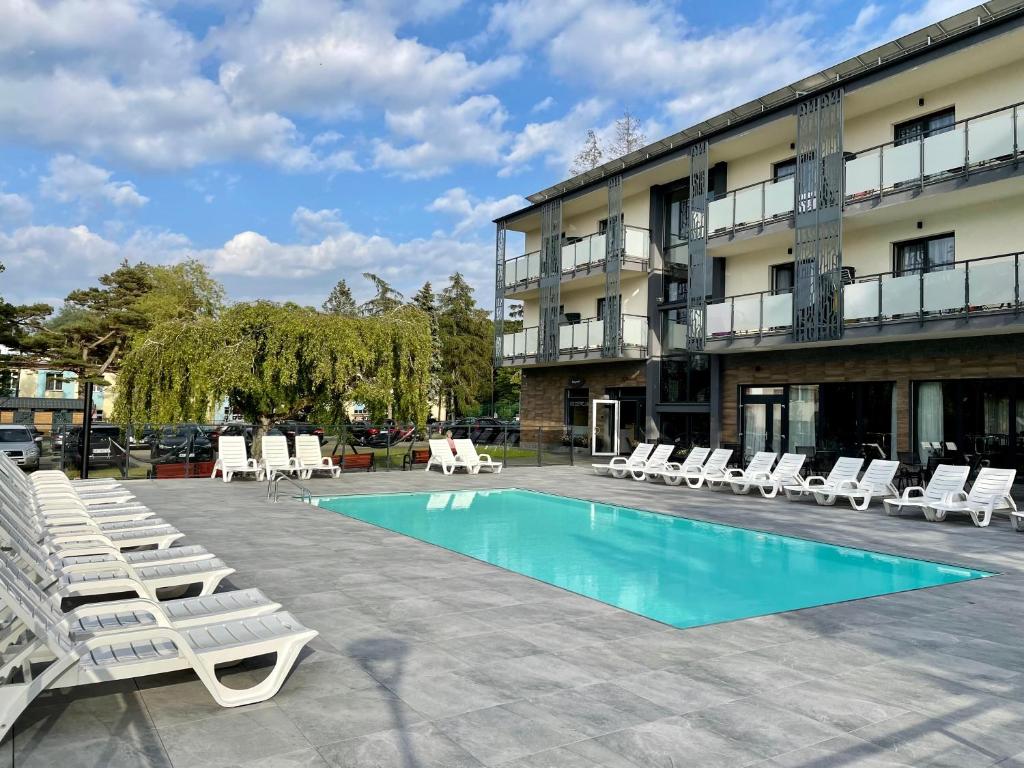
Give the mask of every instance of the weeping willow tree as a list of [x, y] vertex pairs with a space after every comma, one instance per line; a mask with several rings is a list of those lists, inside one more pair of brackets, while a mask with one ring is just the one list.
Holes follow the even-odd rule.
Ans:
[[213, 406], [227, 398], [235, 409], [263, 429], [280, 420], [303, 416], [315, 421], [340, 423], [346, 402], [364, 402], [375, 419], [390, 414], [399, 419], [424, 424], [429, 407], [426, 396], [432, 350], [429, 319], [415, 307], [403, 307], [382, 316], [366, 318], [325, 313], [292, 305], [283, 306], [268, 302], [237, 304], [215, 317], [162, 323], [139, 340], [125, 357], [118, 376], [115, 418], [122, 423], [166, 423], [206, 420]]

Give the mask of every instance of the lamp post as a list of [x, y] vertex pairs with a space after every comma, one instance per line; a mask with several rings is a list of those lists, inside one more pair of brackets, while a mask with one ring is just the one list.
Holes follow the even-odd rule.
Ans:
[[82, 437], [80, 443], [82, 454], [81, 479], [88, 479], [89, 475], [90, 437], [92, 422], [93, 385], [90, 381], [84, 384], [83, 393], [83, 414]]

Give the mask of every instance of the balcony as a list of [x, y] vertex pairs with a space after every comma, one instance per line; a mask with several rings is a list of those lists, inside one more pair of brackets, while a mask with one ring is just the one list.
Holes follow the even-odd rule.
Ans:
[[[602, 358], [605, 332], [605, 320], [590, 317], [577, 323], [567, 323], [559, 325], [559, 362], [577, 361]], [[539, 339], [539, 327], [532, 326], [519, 331], [503, 334], [502, 358], [505, 365], [529, 365], [537, 363]], [[637, 359], [646, 357], [648, 328], [647, 317], [632, 315], [622, 315], [620, 322], [622, 345], [620, 358]]]
[[[1017, 104], [959, 121], [943, 132], [904, 142], [892, 142], [846, 155], [845, 170], [845, 205], [850, 208], [866, 202], [873, 204], [895, 193], [916, 191], [941, 182], [967, 178], [974, 174], [1018, 164], [1024, 154], [1024, 106]], [[729, 192], [723, 197], [708, 204], [708, 238], [764, 227], [774, 222], [789, 220], [794, 212], [795, 182], [793, 177], [777, 180], [767, 180]]]
[[[562, 279], [603, 269], [606, 256], [606, 233], [596, 233], [562, 245]], [[535, 287], [540, 278], [540, 251], [534, 251], [505, 261], [504, 276], [506, 291], [512, 293]], [[624, 256], [622, 265], [623, 269], [646, 270], [649, 258], [649, 230], [642, 228], [626, 225], [624, 229]]]
[[[1021, 322], [1022, 304], [1021, 286], [1024, 281], [1024, 254], [1013, 253], [956, 262], [941, 270], [898, 275], [891, 272], [861, 277], [842, 287], [845, 338], [853, 341], [901, 334], [950, 335], [990, 331]], [[707, 311], [706, 336], [708, 349], [722, 351], [735, 346], [737, 351], [754, 348], [767, 338], [783, 343], [790, 342], [793, 319], [792, 293], [761, 292], [730, 297], [709, 303]]]

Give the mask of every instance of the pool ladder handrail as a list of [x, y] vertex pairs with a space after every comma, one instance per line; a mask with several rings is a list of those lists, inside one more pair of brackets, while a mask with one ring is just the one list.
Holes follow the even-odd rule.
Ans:
[[312, 503], [313, 494], [311, 490], [280, 470], [273, 470], [268, 476], [268, 481], [267, 500], [277, 504], [279, 500], [279, 483], [283, 478], [300, 490], [300, 499], [305, 503]]

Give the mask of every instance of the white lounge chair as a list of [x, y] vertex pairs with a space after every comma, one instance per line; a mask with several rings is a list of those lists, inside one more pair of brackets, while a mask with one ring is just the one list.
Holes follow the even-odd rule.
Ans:
[[485, 469], [493, 473], [500, 473], [502, 469], [502, 463], [495, 461], [487, 453], [482, 453], [478, 454], [475, 446], [471, 439], [455, 439], [454, 441], [456, 448], [456, 457], [464, 462], [471, 470], [474, 474]]
[[710, 455], [712, 449], [704, 447], [692, 447], [682, 462], [667, 462], [661, 468], [648, 470], [646, 474], [652, 480], [659, 477], [668, 485], [680, 485], [686, 475], [698, 472]]
[[788, 499], [795, 500], [812, 496], [817, 491], [830, 491], [835, 489], [843, 480], [856, 480], [864, 461], [864, 458], [848, 457], [840, 457], [835, 464], [827, 477], [815, 476], [809, 477], [805, 480], [797, 478], [795, 483], [783, 486]]
[[710, 479], [724, 480], [727, 472], [727, 465], [733, 453], [732, 449], [719, 448], [714, 450], [708, 459], [698, 472], [689, 474], [683, 474], [682, 478], [690, 488], [698, 488]]
[[896, 497], [883, 499], [883, 505], [888, 516], [897, 515], [906, 507], [916, 508], [920, 511], [931, 504], [941, 502], [948, 497], [963, 492], [970, 472], [970, 467], [950, 464], [938, 464], [926, 487], [918, 486], [909, 487]]
[[263, 480], [263, 472], [256, 460], [248, 457], [244, 436], [221, 436], [217, 443], [218, 456], [211, 474], [211, 479], [216, 477], [216, 473], [220, 470], [224, 483], [230, 482], [234, 474], [254, 474], [257, 480]]
[[853, 508], [860, 511], [866, 510], [874, 499], [898, 493], [892, 482], [899, 467], [899, 461], [875, 459], [871, 461], [860, 480], [841, 480], [832, 490], [815, 490], [814, 496], [817, 503], [821, 505], [833, 505], [838, 498], [846, 498]]
[[771, 470], [777, 456], [774, 452], [768, 451], [755, 452], [745, 469], [726, 469], [722, 477], [709, 478], [706, 480], [708, 487], [714, 490], [718, 490], [731, 486], [731, 484], [745, 480], [765, 480], [769, 478]]
[[629, 457], [618, 456], [611, 458], [609, 462], [603, 464], [599, 463], [591, 464], [598, 475], [611, 475], [619, 479], [624, 478], [631, 468], [643, 465], [655, 448], [654, 444], [640, 443], [634, 449]]
[[289, 474], [299, 474], [301, 471], [295, 458], [289, 455], [287, 439], [284, 435], [264, 435], [261, 442], [261, 450], [262, 456], [259, 464], [263, 477], [270, 479], [274, 472], [279, 472]]
[[651, 473], [659, 471], [669, 465], [669, 460], [675, 450], [675, 444], [657, 444], [646, 461], [641, 464], [630, 467], [628, 474], [635, 480], [640, 480], [651, 479]]
[[425, 471], [429, 472], [432, 466], [439, 466], [445, 475], [450, 475], [454, 473], [455, 469], [460, 467], [472, 472], [472, 469], [461, 459], [454, 454], [446, 438], [439, 439], [429, 439], [429, 444], [431, 455], [427, 463]]
[[327, 472], [334, 478], [340, 477], [341, 468], [333, 463], [329, 457], [322, 456], [319, 438], [315, 435], [297, 435], [295, 439], [295, 465], [299, 471], [299, 476], [304, 479], [309, 479], [314, 472]]
[[[125, 629], [113, 628], [83, 637], [75, 635], [68, 619], [31, 579], [20, 577], [16, 569], [0, 566], [0, 597], [34, 637], [5, 659], [0, 671], [0, 678], [6, 682], [0, 687], [0, 737], [8, 733], [19, 715], [43, 691], [105, 681], [127, 679], [192, 668], [219, 704], [232, 707], [263, 701], [277, 693], [300, 652], [318, 633], [301, 625], [293, 616], [284, 612], [183, 629], [162, 625]], [[215, 666], [276, 653], [275, 665], [266, 679], [247, 689], [233, 689], [217, 681]], [[52, 662], [36, 676], [32, 675], [31, 660], [53, 658]], [[103, 604], [89, 607], [99, 613], [110, 610]], [[13, 677], [21, 670], [26, 680], [14, 683]], [[76, 617], [86, 619], [92, 612], [84, 609]]]
[[787, 485], [793, 485], [801, 482], [800, 471], [806, 459], [806, 455], [797, 453], [785, 453], [770, 473], [761, 478], [752, 476], [728, 481], [734, 493], [742, 495], [748, 493], [751, 489], [756, 487], [764, 498], [774, 498]]
[[1015, 528], [1019, 530], [1016, 512], [1017, 508], [1011, 493], [1016, 471], [1011, 469], [982, 468], [968, 493], [962, 491], [949, 494], [941, 501], [930, 504], [924, 508], [925, 517], [931, 521], [943, 521], [949, 512], [969, 514], [975, 525], [979, 527], [989, 526], [994, 510], [1008, 509]]

